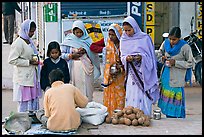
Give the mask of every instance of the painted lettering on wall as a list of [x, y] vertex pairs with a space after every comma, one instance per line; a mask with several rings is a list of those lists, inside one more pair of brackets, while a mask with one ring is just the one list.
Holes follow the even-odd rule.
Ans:
[[152, 39], [152, 40], [154, 44], [154, 40], [155, 36], [154, 37], [155, 33], [155, 2], [146, 2], [146, 33], [149, 34]]
[[201, 40], [202, 38], [202, 2], [197, 2], [197, 19], [196, 23], [197, 35]]

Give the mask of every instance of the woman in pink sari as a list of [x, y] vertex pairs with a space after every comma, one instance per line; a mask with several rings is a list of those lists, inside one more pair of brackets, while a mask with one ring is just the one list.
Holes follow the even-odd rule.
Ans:
[[125, 107], [127, 106], [131, 106], [136, 107], [144, 111], [144, 114], [147, 115], [151, 116], [152, 108], [152, 104], [156, 102], [158, 100], [159, 96], [159, 84], [157, 74], [157, 70], [154, 46], [150, 37], [150, 36], [143, 32], [142, 32], [134, 18], [133, 19], [130, 15], [128, 17], [124, 19], [123, 24], [124, 31], [121, 37], [120, 42], [121, 60], [124, 66], [126, 73], [126, 98]]

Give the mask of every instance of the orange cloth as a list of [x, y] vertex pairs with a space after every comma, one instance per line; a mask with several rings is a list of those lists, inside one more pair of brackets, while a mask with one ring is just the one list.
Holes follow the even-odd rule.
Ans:
[[47, 126], [48, 129], [52, 131], [66, 131], [74, 129], [77, 129], [81, 123], [80, 120], [80, 114], [76, 111], [75, 107], [77, 106], [82, 107], [82, 108], [86, 106], [88, 102], [88, 98], [81, 93], [79, 89], [70, 84], [65, 84], [61, 81], [56, 81], [51, 85], [52, 87], [45, 92], [44, 100], [44, 104], [45, 116], [48, 117]]
[[[118, 74], [115, 80], [114, 78], [114, 81], [110, 75], [110, 66], [115, 63], [116, 63], [116, 60], [120, 60], [119, 56], [116, 51], [116, 48], [113, 43], [109, 38], [106, 47], [106, 62], [104, 72], [104, 84], [108, 84], [112, 79], [113, 81], [112, 84], [105, 88], [104, 89], [104, 93], [103, 102], [105, 106], [106, 106], [108, 110], [109, 116], [112, 116], [113, 112], [115, 109], [119, 109], [121, 110], [124, 108], [125, 104], [125, 92], [124, 85], [125, 77], [125, 73], [124, 69], [119, 75]], [[121, 36], [122, 30], [118, 24], [116, 28], [118, 30]], [[118, 50], [119, 52], [119, 47]]]

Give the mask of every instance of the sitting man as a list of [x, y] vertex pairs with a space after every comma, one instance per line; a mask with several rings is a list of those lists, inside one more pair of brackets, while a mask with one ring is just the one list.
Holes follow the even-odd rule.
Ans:
[[[43, 106], [44, 104], [44, 116], [39, 110], [39, 113], [37, 113], [37, 117], [41, 122], [45, 126], [51, 131], [57, 132], [70, 131], [77, 130], [81, 123], [80, 114], [76, 111], [76, 107], [80, 107], [82, 108], [86, 107], [86, 106], [88, 102], [88, 98], [81, 93], [79, 89], [74, 86], [70, 84], [64, 84], [63, 79], [64, 81], [64, 76], [62, 71], [60, 69], [56, 69], [52, 71], [51, 71], [49, 75], [49, 79], [52, 87], [45, 92]], [[41, 113], [43, 115], [38, 115]]]

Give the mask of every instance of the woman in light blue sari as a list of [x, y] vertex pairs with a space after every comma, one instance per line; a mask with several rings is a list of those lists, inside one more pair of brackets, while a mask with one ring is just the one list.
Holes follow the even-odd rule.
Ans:
[[158, 105], [161, 109], [162, 113], [166, 115], [166, 117], [171, 118], [185, 118], [186, 114], [185, 113], [185, 96], [184, 87], [186, 78], [190, 76], [191, 78], [191, 70], [193, 58], [191, 49], [189, 45], [184, 40], [180, 39], [181, 37], [181, 31], [179, 27], [174, 27], [170, 30], [168, 38], [162, 44], [160, 48], [160, 50], [164, 56], [161, 57], [162, 63], [164, 64], [164, 68], [161, 77], [161, 93], [160, 98], [158, 102]]
[[83, 94], [88, 97], [89, 101], [92, 101], [93, 97], [94, 85], [93, 87], [94, 81], [94, 80], [98, 79], [101, 74], [100, 69], [100, 63], [98, 54], [95, 53], [90, 50], [90, 45], [92, 44], [92, 40], [89, 36], [87, 32], [83, 22], [79, 20], [76, 20], [73, 24], [72, 29], [72, 33], [66, 35], [65, 39], [63, 42], [61, 46], [62, 56], [68, 63], [70, 72], [71, 83], [80, 89]]

